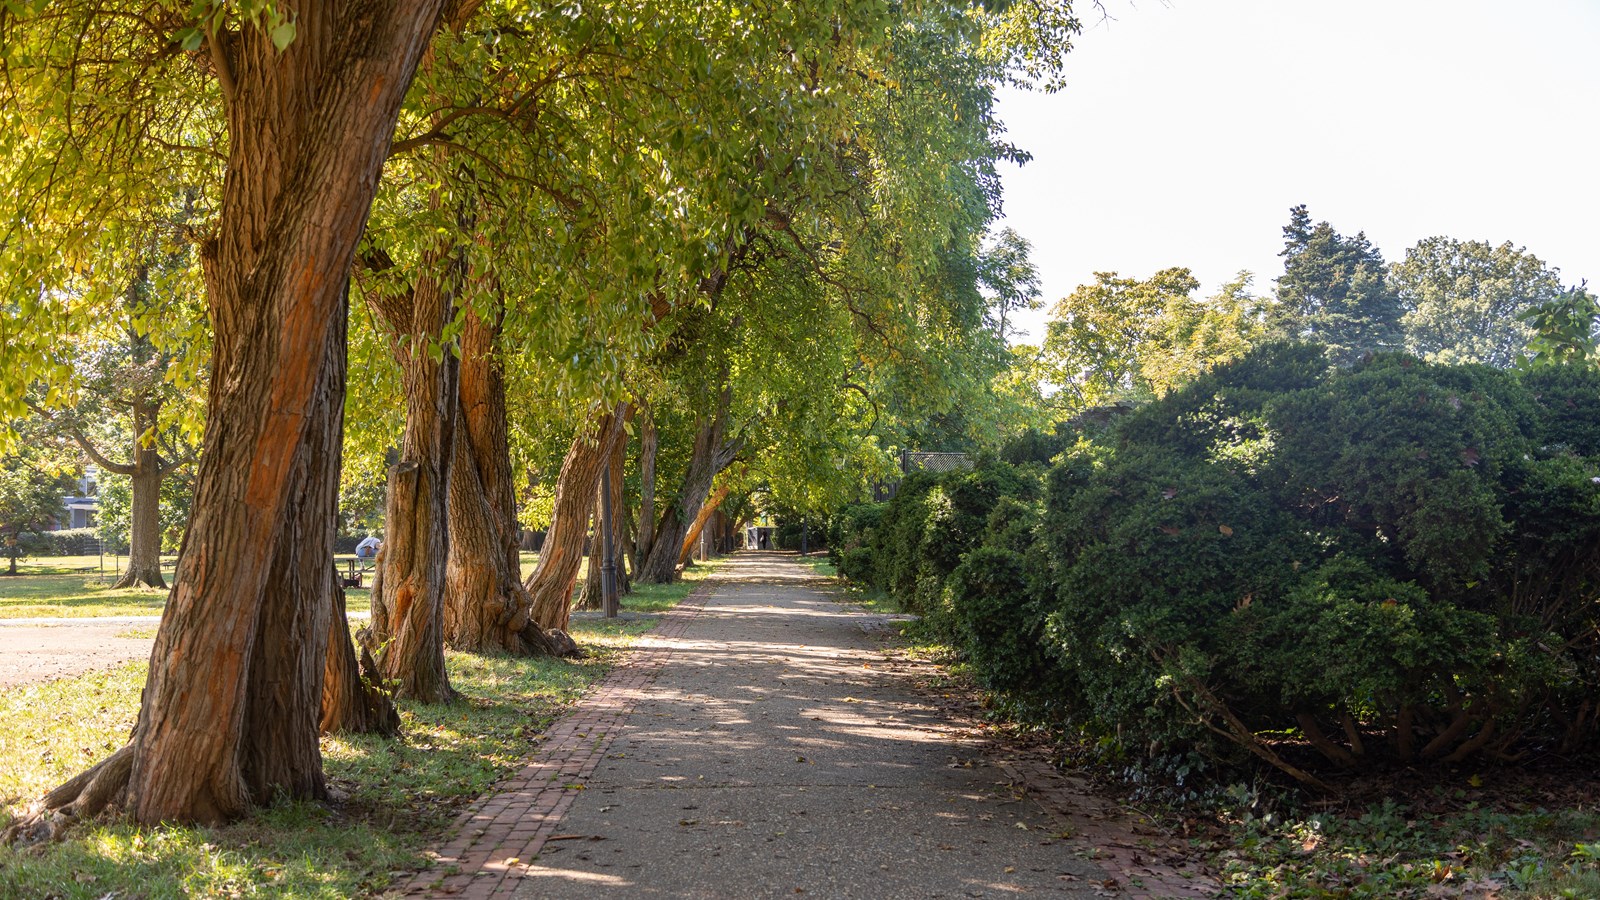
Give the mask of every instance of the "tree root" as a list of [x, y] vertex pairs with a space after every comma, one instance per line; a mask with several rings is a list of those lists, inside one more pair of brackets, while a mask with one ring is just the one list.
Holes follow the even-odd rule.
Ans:
[[[580, 658], [586, 655], [582, 649], [568, 633], [559, 629], [552, 629], [541, 632], [531, 622], [518, 634], [524, 644], [530, 647], [529, 654], [541, 654], [561, 658]], [[531, 648], [535, 643], [539, 646], [537, 650]]]
[[112, 590], [128, 588], [146, 587], [163, 590], [167, 590], [168, 586], [160, 574], [159, 567], [152, 572], [131, 567], [111, 586]]
[[51, 791], [31, 808], [27, 814], [0, 833], [0, 845], [24, 847], [60, 840], [70, 826], [78, 820], [92, 818], [109, 808], [120, 807], [125, 799], [136, 745], [130, 742], [101, 762]]

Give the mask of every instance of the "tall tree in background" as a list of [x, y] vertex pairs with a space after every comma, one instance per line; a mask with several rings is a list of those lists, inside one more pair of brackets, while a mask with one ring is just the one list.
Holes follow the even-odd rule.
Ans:
[[[186, 246], [167, 254], [146, 246], [134, 264], [126, 268], [127, 284], [113, 312], [69, 345], [75, 383], [72, 390], [51, 392], [43, 401], [67, 405], [54, 409], [34, 404], [54, 428], [68, 435], [106, 476], [126, 478], [129, 495], [122, 539], [127, 542], [129, 565], [114, 587], [144, 586], [165, 589], [160, 560], [163, 538], [162, 493], [166, 478], [191, 462], [194, 450], [181, 420], [197, 418], [203, 394], [191, 383], [188, 392], [177, 387], [198, 361], [184, 358], [191, 342], [181, 336], [184, 330], [173, 321], [196, 318], [181, 311], [187, 305], [155, 295], [174, 284], [173, 270], [186, 267]], [[151, 331], [164, 322], [167, 334], [159, 347]], [[125, 456], [109, 449], [113, 440], [126, 446]], [[194, 408], [175, 411], [169, 407], [186, 405]]]
[[1269, 324], [1283, 337], [1313, 340], [1328, 345], [1331, 359], [1338, 364], [1350, 364], [1367, 353], [1398, 349], [1402, 346], [1401, 304], [1386, 278], [1386, 266], [1381, 254], [1361, 232], [1352, 237], [1340, 235], [1327, 221], [1313, 224], [1305, 205], [1292, 207], [1290, 223], [1283, 229], [1285, 270], [1277, 281], [1277, 300]]
[[64, 515], [63, 497], [74, 489], [74, 483], [63, 447], [46, 440], [35, 439], [19, 445], [15, 451], [0, 457], [0, 554], [7, 562], [6, 575], [16, 575], [18, 559], [22, 554], [21, 539], [24, 534], [41, 532], [53, 526]]
[[1405, 350], [1429, 360], [1443, 362], [1478, 362], [1506, 369], [1521, 357], [1534, 332], [1520, 317], [1531, 308], [1558, 299], [1564, 291], [1559, 273], [1528, 252], [1507, 242], [1497, 246], [1481, 241], [1462, 241], [1432, 236], [1409, 249], [1404, 260], [1391, 266], [1390, 279], [1404, 311]]
[[1031, 247], [1028, 241], [1008, 226], [1001, 230], [979, 258], [978, 284], [990, 298], [990, 315], [995, 323], [996, 334], [1002, 342], [1008, 341], [1015, 328], [1010, 318], [1013, 313], [1037, 309], [1042, 305], [1040, 276], [1030, 257]]
[[1079, 287], [1053, 307], [1042, 347], [1059, 387], [1077, 394], [1080, 406], [1094, 406], [1116, 400], [1150, 395], [1151, 387], [1140, 370], [1140, 356], [1153, 350], [1169, 307], [1186, 305], [1199, 283], [1187, 268], [1167, 268], [1144, 280], [1120, 277], [1115, 273], [1096, 273], [1096, 283]]
[[1249, 293], [1251, 275], [1242, 272], [1211, 298], [1195, 298], [1199, 283], [1187, 268], [1168, 268], [1145, 280], [1121, 278], [1114, 273], [1098, 273], [1096, 284], [1081, 286], [1055, 306], [1039, 356], [1053, 384], [1076, 395], [1078, 408], [1122, 400], [1134, 400], [1163, 395], [1220, 363], [1241, 356], [1263, 335], [1265, 300]]

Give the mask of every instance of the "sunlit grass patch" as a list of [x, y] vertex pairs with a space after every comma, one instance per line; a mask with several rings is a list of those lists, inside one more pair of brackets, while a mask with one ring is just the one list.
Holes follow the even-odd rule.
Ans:
[[111, 670], [53, 682], [11, 687], [0, 693], [0, 760], [0, 804], [10, 809], [34, 799], [124, 744], [135, 720], [148, 662], [135, 662]]
[[[108, 553], [100, 554], [53, 556], [25, 556], [18, 560], [18, 575], [57, 574], [76, 574], [111, 580], [126, 568], [128, 556]], [[169, 574], [176, 567], [176, 555], [164, 553], [160, 559], [164, 574]], [[9, 567], [9, 558], [0, 558], [0, 572]]]
[[113, 589], [81, 574], [30, 574], [11, 577], [0, 577], [0, 618], [51, 617], [87, 617], [121, 615], [159, 615], [165, 605], [168, 591], [150, 588], [135, 588]]
[[819, 575], [826, 577], [837, 577], [838, 573], [836, 568], [830, 560], [826, 552], [814, 552], [807, 555], [796, 557], [799, 562], [809, 566]]
[[[106, 896], [157, 898], [256, 896], [343, 898], [378, 893], [424, 865], [423, 849], [438, 842], [464, 806], [523, 765], [539, 734], [621, 658], [630, 644], [657, 622], [654, 616], [624, 620], [574, 620], [572, 633], [588, 654], [579, 660], [528, 659], [447, 652], [449, 675], [462, 700], [442, 705], [401, 704], [404, 737], [397, 741], [361, 735], [323, 738], [324, 767], [331, 787], [347, 796], [332, 807], [309, 803], [287, 803], [258, 811], [240, 823], [218, 828], [165, 826], [150, 829], [120, 822], [84, 823], [59, 844], [26, 852], [0, 848], [0, 897], [102, 898]], [[34, 799], [124, 744], [137, 714], [148, 663], [137, 662], [110, 671], [7, 690], [0, 703], [0, 828]], [[710, 570], [702, 565], [683, 584], [646, 587], [623, 601], [625, 611], [661, 612], [682, 599]]]

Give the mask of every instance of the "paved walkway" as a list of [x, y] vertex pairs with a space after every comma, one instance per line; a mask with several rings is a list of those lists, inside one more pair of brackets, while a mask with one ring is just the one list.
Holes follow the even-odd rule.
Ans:
[[1087, 859], [1094, 850], [1060, 837], [1063, 820], [1012, 789], [1013, 778], [982, 754], [982, 742], [967, 725], [949, 718], [879, 651], [870, 632], [883, 620], [838, 605], [817, 587], [809, 569], [783, 554], [742, 553], [679, 608], [570, 715], [553, 726], [530, 765], [469, 811], [434, 869], [417, 876], [406, 892], [412, 896], [547, 898], [580, 897], [841, 897], [884, 898], [1124, 895], [1121, 883]]

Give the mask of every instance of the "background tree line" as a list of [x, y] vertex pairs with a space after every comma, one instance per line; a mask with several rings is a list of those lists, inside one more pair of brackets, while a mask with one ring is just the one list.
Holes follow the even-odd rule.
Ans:
[[1327, 346], [1335, 363], [1348, 365], [1374, 353], [1402, 351], [1429, 361], [1484, 364], [1502, 368], [1564, 348], [1568, 354], [1591, 355], [1598, 326], [1592, 311], [1595, 299], [1584, 283], [1565, 285], [1558, 270], [1514, 244], [1432, 237], [1408, 249], [1403, 260], [1389, 263], [1362, 233], [1342, 235], [1327, 221], [1314, 223], [1306, 206], [1296, 206], [1284, 231], [1284, 269], [1266, 295], [1252, 291], [1253, 275], [1244, 272], [1208, 298], [1195, 297], [1199, 285], [1187, 268], [1169, 268], [1142, 280], [1105, 272], [1056, 303], [1033, 361], [1038, 377], [1056, 391], [1051, 401], [1064, 415], [1088, 406], [1163, 396], [1215, 364], [1238, 357], [1254, 345], [1271, 340], [1312, 340]]

